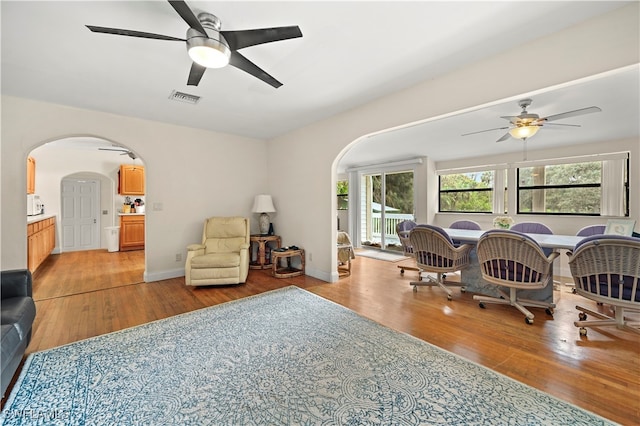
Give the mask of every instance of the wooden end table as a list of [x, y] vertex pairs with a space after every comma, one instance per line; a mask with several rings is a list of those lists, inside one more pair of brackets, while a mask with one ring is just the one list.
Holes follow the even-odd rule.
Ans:
[[[287, 278], [302, 275], [305, 273], [305, 255], [303, 249], [299, 249], [295, 250], [289, 250], [281, 252], [276, 251], [272, 251], [272, 275], [277, 278]], [[300, 257], [300, 268], [296, 269], [291, 266], [291, 259], [295, 257]], [[281, 267], [280, 262], [281, 259], [286, 259], [287, 267]]]
[[[281, 237], [276, 235], [261, 235], [250, 235], [250, 269], [267, 269], [271, 268], [273, 261], [272, 255], [268, 260], [267, 257], [267, 248], [271, 250], [271, 254], [275, 253], [272, 249], [281, 247]], [[257, 259], [253, 261], [253, 252], [254, 244], [258, 245], [257, 254]]]

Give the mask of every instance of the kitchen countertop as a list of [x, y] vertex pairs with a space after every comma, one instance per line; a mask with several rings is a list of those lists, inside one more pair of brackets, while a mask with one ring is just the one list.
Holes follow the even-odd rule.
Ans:
[[29, 224], [41, 221], [56, 216], [56, 214], [52, 214], [46, 213], [48, 214], [42, 214], [30, 216], [27, 216], [27, 224]]
[[146, 214], [144, 213], [128, 213], [118, 212], [118, 216], [132, 216], [136, 215], [139, 216], [143, 216]]

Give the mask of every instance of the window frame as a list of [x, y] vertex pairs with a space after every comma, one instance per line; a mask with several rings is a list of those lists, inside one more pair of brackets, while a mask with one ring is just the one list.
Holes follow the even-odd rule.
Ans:
[[[459, 172], [445, 173], [438, 173], [438, 213], [459, 213], [482, 214], [492, 214], [494, 209], [495, 200], [496, 194], [495, 189], [497, 172], [500, 169], [488, 168], [484, 169], [470, 170], [460, 170]], [[491, 210], [489, 211], [476, 210], [472, 211], [466, 210], [442, 210], [442, 194], [445, 193], [486, 192], [491, 192]], [[492, 172], [492, 186], [485, 188], [471, 188], [449, 189], [442, 189], [442, 177], [448, 175], [464, 175], [472, 173], [484, 173], [487, 172]]]
[[[560, 157], [509, 163], [498, 163], [486, 165], [441, 169], [435, 170], [438, 177], [438, 213], [473, 214], [495, 214], [536, 215], [583, 217], [630, 217], [630, 182], [631, 170], [630, 151], [624, 151], [568, 157]], [[571, 188], [595, 186], [600, 186], [600, 201], [601, 205], [599, 213], [535, 212], [520, 212], [520, 168], [536, 166], [546, 166], [593, 162], [598, 161], [602, 163], [600, 184], [586, 184], [566, 185]], [[492, 212], [478, 211], [464, 211], [442, 210], [441, 201], [441, 177], [445, 175], [473, 173], [493, 171], [493, 205]], [[565, 185], [526, 186], [526, 190], [537, 189], [559, 188]], [[468, 188], [444, 191], [455, 192], [489, 190], [487, 188]], [[621, 170], [622, 163], [614, 164], [620, 161], [624, 161], [624, 175], [616, 176], [612, 171]], [[505, 191], [496, 191], [495, 188], [504, 186]], [[507, 197], [513, 197], [511, 202], [507, 203]], [[510, 179], [516, 179], [515, 186]], [[502, 174], [497, 172], [501, 171], [509, 172]]]
[[[604, 170], [606, 166], [604, 162], [607, 158], [592, 158], [587, 157], [574, 160], [569, 159], [565, 162], [557, 161], [562, 159], [549, 160], [548, 165], [543, 162], [537, 162], [529, 165], [522, 163], [515, 167], [516, 177], [516, 202], [515, 206], [517, 215], [536, 215], [559, 216], [574, 216], [591, 217], [610, 216], [602, 213]], [[520, 206], [521, 191], [541, 190], [550, 189], [578, 189], [580, 188], [600, 188], [600, 208], [598, 213], [589, 213], [581, 212], [577, 213], [567, 212], [521, 211]], [[593, 162], [601, 162], [600, 168], [601, 172], [600, 183], [564, 184], [535, 185], [525, 186], [521, 186], [520, 175], [520, 170], [526, 168], [535, 167], [536, 165], [545, 167], [550, 166], [579, 164]], [[622, 185], [623, 217], [629, 217], [629, 154], [624, 159], [626, 172], [623, 179]]]

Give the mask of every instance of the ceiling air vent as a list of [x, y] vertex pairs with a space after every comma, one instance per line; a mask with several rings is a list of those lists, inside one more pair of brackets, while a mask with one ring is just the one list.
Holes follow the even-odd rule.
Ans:
[[200, 101], [200, 96], [198, 96], [186, 93], [180, 92], [175, 90], [170, 93], [169, 99], [188, 103], [192, 104], [196, 104]]

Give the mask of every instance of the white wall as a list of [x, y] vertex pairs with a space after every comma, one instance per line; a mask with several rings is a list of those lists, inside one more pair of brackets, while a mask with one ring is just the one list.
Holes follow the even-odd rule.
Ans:
[[[365, 135], [509, 97], [586, 77], [640, 62], [638, 7], [636, 3], [550, 36], [539, 39], [515, 50], [504, 53], [390, 96], [385, 97], [358, 108], [289, 133], [270, 141], [268, 155], [270, 186], [272, 194], [280, 200], [277, 225], [285, 244], [295, 242], [307, 250], [307, 273], [329, 281], [337, 280], [336, 267], [335, 202], [336, 162], [349, 146]], [[632, 196], [636, 199], [631, 213], [638, 216], [637, 188]]]
[[[132, 149], [144, 160], [146, 171], [146, 265], [145, 280], [150, 281], [184, 275], [184, 261], [176, 262], [175, 257], [179, 252], [186, 259], [186, 246], [200, 240], [204, 218], [216, 215], [239, 215], [252, 218], [252, 229], [257, 230], [255, 217], [250, 212], [255, 194], [268, 192], [269, 187], [264, 177], [267, 173], [265, 142], [247, 138], [56, 105], [12, 97], [2, 96], [2, 122], [1, 171], [2, 175], [1, 214], [2, 228], [1, 268], [6, 269], [26, 267], [26, 158], [32, 150], [45, 142], [71, 136], [90, 136], [103, 138]], [[47, 185], [59, 186], [59, 172]], [[47, 212], [52, 212], [54, 202], [46, 200]], [[153, 210], [154, 204], [162, 204], [162, 210]], [[44, 190], [44, 185], [38, 180], [36, 184]], [[97, 172], [108, 174], [108, 169]], [[274, 201], [278, 209], [278, 197]]]

